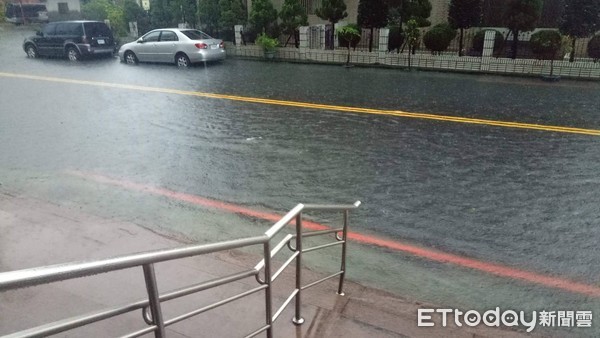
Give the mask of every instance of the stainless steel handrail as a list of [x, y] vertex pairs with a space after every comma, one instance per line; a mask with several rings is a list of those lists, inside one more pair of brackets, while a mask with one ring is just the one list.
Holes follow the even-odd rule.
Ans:
[[[302, 291], [329, 279], [340, 276], [338, 294], [343, 295], [343, 286], [345, 275], [346, 253], [346, 244], [349, 210], [358, 208], [362, 204], [358, 201], [350, 205], [310, 205], [298, 204], [270, 228], [263, 235], [203, 245], [195, 245], [172, 249], [165, 249], [132, 254], [108, 259], [61, 264], [0, 273], [0, 292], [100, 274], [142, 266], [148, 294], [147, 299], [121, 306], [105, 309], [91, 313], [61, 320], [4, 336], [5, 338], [42, 337], [66, 331], [130, 312], [142, 309], [142, 317], [148, 327], [129, 334], [124, 337], [136, 337], [152, 332], [157, 337], [165, 337], [165, 328], [170, 325], [265, 289], [265, 298], [266, 324], [246, 337], [253, 337], [265, 331], [268, 338], [273, 337], [273, 324], [286, 307], [295, 299], [295, 315], [292, 321], [299, 326], [305, 321], [301, 316], [301, 297]], [[250, 246], [263, 244], [263, 259], [252, 269], [217, 278], [160, 295], [156, 286], [156, 276], [153, 265], [161, 262]], [[161, 303], [232, 282], [255, 275], [260, 286], [168, 320], [164, 320], [161, 309]], [[302, 254], [308, 252], [328, 247], [342, 244], [341, 269], [334, 274], [304, 286], [302, 284]], [[343, 227], [338, 229], [313, 231], [303, 234], [302, 223], [302, 211], [343, 211]], [[280, 308], [273, 314], [271, 285], [277, 278], [295, 259], [296, 263], [296, 287]], [[306, 249], [302, 247], [302, 238], [335, 233], [335, 242]], [[270, 260], [286, 246], [295, 253], [273, 274]], [[271, 239], [295, 218], [296, 234], [286, 236], [271, 250]], [[264, 276], [262, 280], [258, 273], [264, 268]], [[293, 248], [291, 241], [297, 242]]]

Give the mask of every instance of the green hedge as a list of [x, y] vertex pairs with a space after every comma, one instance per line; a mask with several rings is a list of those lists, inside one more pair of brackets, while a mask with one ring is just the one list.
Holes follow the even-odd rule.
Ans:
[[452, 41], [456, 36], [457, 32], [450, 25], [446, 23], [442, 23], [434, 26], [433, 28], [426, 32], [423, 38], [423, 42], [426, 48], [434, 52], [441, 52], [446, 50], [449, 46]]
[[596, 35], [589, 41], [587, 49], [588, 55], [590, 57], [594, 59], [594, 62], [598, 62], [599, 59], [600, 61], [600, 35]]
[[532, 51], [538, 58], [545, 59], [554, 59], [558, 53], [561, 49], [562, 45], [562, 38], [561, 34], [557, 31], [551, 30], [545, 30], [543, 31], [539, 31], [531, 35], [529, 43]]

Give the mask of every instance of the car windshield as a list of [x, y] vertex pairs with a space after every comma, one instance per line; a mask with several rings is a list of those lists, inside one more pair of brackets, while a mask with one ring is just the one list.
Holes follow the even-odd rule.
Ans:
[[93, 36], [111, 36], [112, 34], [110, 30], [107, 25], [99, 22], [88, 22], [84, 24], [85, 28], [86, 35]]
[[181, 32], [190, 39], [193, 40], [199, 40], [208, 39], [212, 39], [212, 37], [205, 33], [201, 31], [195, 30], [186, 30]]

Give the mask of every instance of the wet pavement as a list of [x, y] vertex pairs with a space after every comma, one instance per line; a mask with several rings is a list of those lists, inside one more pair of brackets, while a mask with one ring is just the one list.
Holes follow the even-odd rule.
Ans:
[[[98, 217], [73, 208], [56, 205], [35, 199], [7, 194], [0, 191], [0, 214], [1, 248], [0, 271], [81, 259], [99, 259], [137, 252], [178, 247], [191, 244], [162, 236], [153, 231], [132, 223]], [[413, 320], [418, 308], [434, 306], [430, 304], [417, 303], [380, 290], [369, 288], [350, 282], [345, 283], [345, 296], [337, 296], [337, 280], [330, 280], [302, 292], [302, 317], [306, 320], [302, 326], [294, 326], [290, 320], [294, 315], [293, 304], [286, 309], [275, 323], [273, 331], [275, 337], [319, 338], [324, 337], [381, 337], [428, 337], [432, 336], [517, 338], [528, 336], [523, 332], [481, 327], [457, 327], [453, 321], [442, 327], [438, 319], [436, 327], [418, 328]], [[0, 294], [0, 336], [33, 326], [111, 307], [120, 306], [146, 298], [142, 269], [137, 268], [8, 292]], [[167, 327], [167, 337], [242, 337], [265, 324], [264, 295], [259, 292]], [[168, 261], [155, 264], [158, 287], [161, 293], [249, 269], [263, 257], [234, 250], [173, 261]], [[250, 290], [258, 286], [254, 278], [250, 277], [236, 282], [177, 299], [161, 303], [166, 321], [201, 307]], [[140, 311], [135, 311], [59, 335], [69, 337], [116, 337], [145, 328]], [[273, 291], [273, 303], [276, 309], [284, 302], [295, 282], [294, 269], [288, 269], [275, 281]], [[320, 274], [305, 269], [302, 273], [304, 284], [322, 278]], [[55, 250], [55, 247], [68, 247], [70, 250]]]
[[[2, 108], [0, 119], [0, 185], [5, 190], [81, 208], [91, 213], [154, 227], [204, 242], [258, 233], [270, 226], [267, 222], [231, 215], [165, 198], [91, 182], [68, 172], [88, 172], [264, 210], [285, 212], [298, 203], [346, 203], [361, 199], [363, 206], [351, 216], [353, 231], [590, 285], [598, 285], [600, 198], [600, 137], [518, 129], [239, 102], [147, 91], [137, 91], [0, 76]], [[600, 83], [563, 81], [552, 85], [532, 78], [528, 79], [394, 70], [232, 60], [182, 71], [171, 65], [126, 66], [115, 59], [91, 60], [75, 64], [59, 59], [27, 59], [20, 46], [26, 28], [0, 31], [0, 72], [275, 99], [595, 129], [600, 129]], [[354, 244], [351, 249], [349, 278], [411, 298], [454, 307], [484, 309], [500, 306], [520, 310], [600, 310], [600, 301], [595, 297], [494, 275], [370, 245]], [[317, 271], [334, 259], [325, 253], [309, 262]], [[326, 215], [316, 215], [315, 220], [329, 225], [335, 221]], [[596, 335], [596, 324], [592, 330], [575, 329], [574, 334]]]

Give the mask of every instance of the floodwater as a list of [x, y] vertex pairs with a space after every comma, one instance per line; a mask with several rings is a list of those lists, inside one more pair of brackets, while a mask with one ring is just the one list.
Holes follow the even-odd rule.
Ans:
[[[64, 172], [72, 171], [89, 172], [260, 209], [284, 213], [298, 203], [350, 203], [361, 199], [363, 206], [350, 216], [353, 231], [596, 286], [600, 276], [600, 242], [600, 137], [552, 132], [260, 104], [165, 93], [0, 76], [0, 183], [4, 188], [90, 208], [106, 215], [157, 224], [163, 230], [170, 228], [161, 222], [181, 222], [174, 230], [199, 240], [219, 238], [219, 231], [231, 236], [262, 231], [254, 221], [210, 211], [189, 211], [193, 206], [129, 194], [117, 195], [111, 187], [89, 188]], [[566, 81], [550, 84], [531, 79], [381, 69], [232, 60], [182, 71], [171, 65], [126, 66], [115, 59], [91, 60], [75, 64], [56, 59], [27, 59], [19, 46], [24, 30], [2, 34], [0, 72], [295, 101], [595, 129], [600, 129], [600, 83]], [[353, 279], [417, 299], [456, 307], [571, 310], [600, 310], [597, 298], [436, 262], [387, 249], [351, 243], [350, 275]], [[320, 214], [316, 220], [330, 225], [334, 218]], [[216, 221], [213, 228], [186, 225]], [[319, 269], [319, 258], [311, 262]]]

